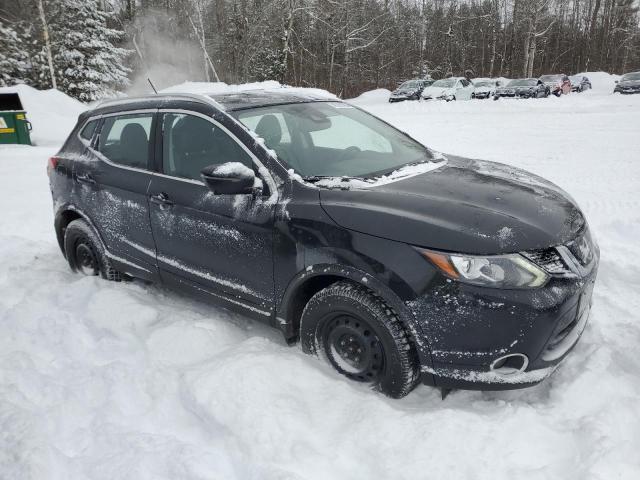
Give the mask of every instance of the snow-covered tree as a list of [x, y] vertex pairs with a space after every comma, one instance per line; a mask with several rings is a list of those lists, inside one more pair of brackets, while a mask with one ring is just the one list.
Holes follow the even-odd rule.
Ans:
[[114, 13], [103, 11], [98, 0], [58, 0], [50, 4], [56, 8], [50, 20], [53, 43], [53, 62], [59, 89], [82, 101], [91, 101], [112, 95], [128, 86], [130, 69], [124, 63], [131, 52], [116, 45], [122, 40], [124, 33], [107, 25]]
[[115, 93], [128, 85], [128, 76], [129, 70], [124, 63], [130, 51], [116, 46], [123, 36], [122, 32], [108, 27], [107, 23], [112, 14], [101, 10], [97, 0], [63, 0], [60, 15], [56, 20], [57, 26], [54, 40], [55, 48], [54, 61], [60, 89], [82, 101], [92, 101]]
[[24, 83], [27, 71], [25, 48], [21, 39], [11, 25], [7, 25], [0, 21], [0, 86], [12, 85], [18, 83]]

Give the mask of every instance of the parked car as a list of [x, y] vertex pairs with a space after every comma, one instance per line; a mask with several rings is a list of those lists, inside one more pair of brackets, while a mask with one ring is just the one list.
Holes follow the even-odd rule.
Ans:
[[576, 75], [574, 76], [570, 76], [569, 79], [571, 83], [571, 92], [582, 92], [591, 89], [592, 85], [588, 77], [580, 75]]
[[500, 86], [500, 82], [495, 79], [483, 78], [479, 78], [472, 81], [474, 87], [472, 93], [471, 97], [475, 99], [487, 99], [493, 97], [495, 94], [496, 88]]
[[513, 98], [535, 98], [548, 97], [550, 93], [550, 88], [544, 84], [541, 80], [534, 78], [530, 78], [526, 79], [515, 79], [510, 81], [506, 86], [497, 88], [494, 96], [494, 100], [504, 97]]
[[351, 104], [306, 94], [275, 91], [209, 95], [170, 94], [110, 101], [84, 112], [61, 150], [49, 160], [47, 167], [54, 208], [54, 229], [61, 250], [73, 272], [116, 280], [137, 276], [237, 311], [279, 329], [290, 344], [299, 340], [304, 352], [321, 356], [339, 373], [354, 381], [365, 382], [393, 397], [405, 396], [418, 381], [444, 387], [492, 389], [517, 388], [537, 383], [549, 375], [577, 342], [588, 319], [599, 254], [582, 211], [559, 187], [534, 175], [507, 165], [436, 154], [406, 134]]
[[464, 77], [452, 77], [435, 81], [432, 85], [424, 89], [422, 96], [425, 100], [436, 99], [449, 101], [460, 100], [470, 100], [474, 88], [472, 83]]
[[616, 81], [616, 85], [613, 93], [631, 94], [636, 93], [640, 93], [640, 71], [638, 72], [633, 72], [625, 74], [621, 77], [619, 81]]
[[411, 80], [404, 82], [395, 90], [391, 94], [389, 101], [390, 103], [408, 100], [418, 100], [421, 98], [421, 94], [424, 88], [435, 82], [431, 79], [417, 79], [415, 80]]
[[571, 92], [572, 88], [571, 82], [568, 76], [564, 74], [554, 74], [550, 75], [544, 75], [539, 78], [549, 89], [552, 94], [559, 96], [563, 94], [567, 94]]

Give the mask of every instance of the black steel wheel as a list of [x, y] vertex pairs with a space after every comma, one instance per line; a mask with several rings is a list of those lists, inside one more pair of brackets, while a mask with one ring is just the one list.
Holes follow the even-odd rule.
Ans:
[[99, 266], [97, 258], [89, 243], [80, 240], [76, 245], [74, 253], [76, 269], [81, 274], [89, 276], [97, 276], [99, 273]]
[[64, 249], [67, 260], [72, 271], [76, 272], [89, 276], [95, 276], [99, 275], [108, 280], [121, 281], [121, 273], [114, 269], [107, 255], [100, 239], [86, 220], [82, 219], [76, 219], [69, 223], [65, 229], [64, 234]]
[[337, 313], [322, 322], [323, 328], [321, 335], [326, 357], [336, 370], [353, 380], [365, 382], [376, 382], [384, 369], [384, 349], [380, 340], [365, 319], [342, 313]]
[[349, 281], [339, 281], [316, 293], [308, 302], [302, 314], [300, 325], [300, 333], [301, 345], [304, 352], [325, 358], [339, 373], [352, 380], [365, 383], [391, 397], [398, 398], [405, 396], [412, 390], [419, 378], [419, 364], [416, 352], [406, 327], [397, 315], [382, 298], [367, 288]]

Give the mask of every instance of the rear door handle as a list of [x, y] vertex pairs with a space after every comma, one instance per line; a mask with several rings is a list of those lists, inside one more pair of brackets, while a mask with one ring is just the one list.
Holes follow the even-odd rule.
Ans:
[[158, 194], [152, 195], [150, 196], [150, 200], [152, 203], [160, 205], [161, 208], [167, 208], [173, 205], [175, 203], [171, 201], [166, 193], [160, 193]]
[[89, 174], [80, 174], [76, 175], [76, 180], [80, 183], [91, 185], [96, 185], [96, 180]]

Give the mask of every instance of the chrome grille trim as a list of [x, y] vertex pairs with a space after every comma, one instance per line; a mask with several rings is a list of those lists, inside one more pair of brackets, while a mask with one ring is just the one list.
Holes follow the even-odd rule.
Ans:
[[559, 276], [575, 276], [575, 273], [571, 269], [559, 251], [554, 247], [543, 249], [524, 252], [520, 253], [526, 258], [541, 268], [550, 275]]

